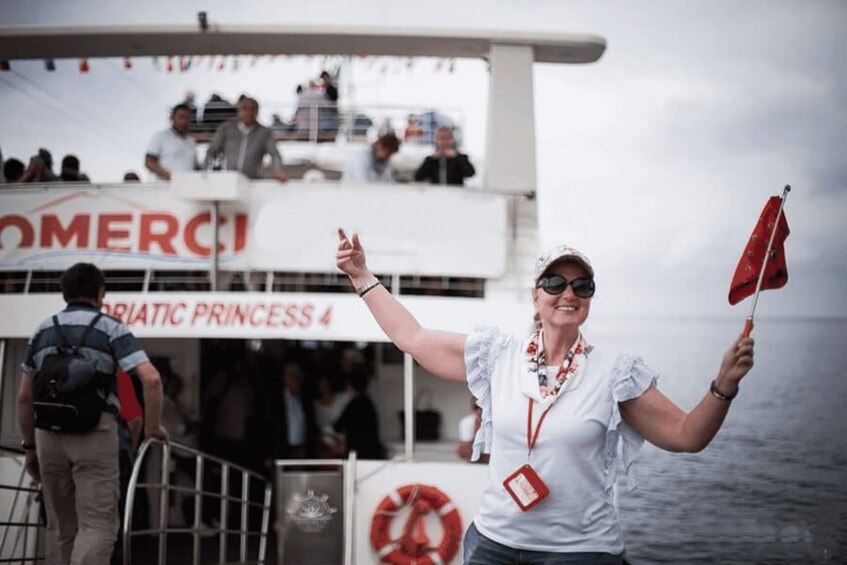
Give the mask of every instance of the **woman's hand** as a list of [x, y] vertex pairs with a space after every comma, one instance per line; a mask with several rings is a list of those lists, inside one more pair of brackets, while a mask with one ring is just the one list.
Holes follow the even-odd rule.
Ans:
[[358, 234], [353, 234], [352, 241], [348, 238], [343, 229], [339, 228], [338, 232], [339, 238], [339, 244], [336, 257], [336, 266], [343, 272], [355, 283], [365, 277], [369, 275], [364, 250], [359, 239]]
[[719, 389], [725, 394], [734, 394], [738, 387], [739, 382], [747, 374], [754, 364], [754, 342], [753, 338], [740, 336], [733, 343], [725, 353], [723, 357], [718, 375], [715, 379]]

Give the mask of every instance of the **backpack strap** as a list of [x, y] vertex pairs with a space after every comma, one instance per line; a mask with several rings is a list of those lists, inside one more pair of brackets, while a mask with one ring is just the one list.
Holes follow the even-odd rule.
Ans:
[[[113, 374], [112, 379], [105, 375], [101, 375], [98, 379], [98, 389], [106, 402], [106, 410], [119, 416], [119, 402], [117, 397], [116, 382]], [[78, 348], [80, 350], [84, 347], [87, 337], [96, 324], [103, 315], [103, 312], [98, 312], [87, 326], [82, 335]], [[115, 358], [115, 371], [119, 370], [119, 366]], [[111, 401], [114, 396], [114, 402]]]
[[58, 338], [58, 347], [60, 351], [64, 351], [69, 348], [69, 344], [62, 331], [57, 315], [53, 315], [52, 318], [53, 324], [56, 334]]
[[[91, 330], [96, 324], [99, 319], [103, 316], [103, 312], [98, 312], [85, 329], [80, 341], [79, 348], [82, 348], [85, 344], [86, 339], [88, 335]], [[56, 316], [54, 316], [54, 323], [57, 323], [58, 321]]]

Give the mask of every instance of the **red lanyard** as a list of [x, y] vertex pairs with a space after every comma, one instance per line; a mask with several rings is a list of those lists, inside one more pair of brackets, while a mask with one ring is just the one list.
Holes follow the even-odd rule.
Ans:
[[528, 401], [527, 439], [528, 453], [528, 459], [537, 441], [541, 426], [547, 414], [553, 406], [553, 403], [545, 409], [541, 416], [533, 434], [532, 429], [532, 423], [533, 401], [530, 397]]

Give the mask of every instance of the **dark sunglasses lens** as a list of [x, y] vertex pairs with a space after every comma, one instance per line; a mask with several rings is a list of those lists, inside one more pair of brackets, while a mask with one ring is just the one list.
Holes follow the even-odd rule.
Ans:
[[595, 291], [595, 285], [593, 279], [587, 278], [579, 278], [571, 281], [571, 285], [576, 295], [583, 298], [587, 298], [592, 297]]
[[575, 295], [582, 298], [588, 298], [592, 297], [595, 291], [595, 284], [593, 279], [586, 277], [580, 278], [570, 281], [559, 275], [544, 277], [539, 281], [539, 287], [549, 294], [554, 295], [558, 295], [563, 293], [569, 284], [572, 286]]
[[562, 294], [567, 286], [568, 282], [566, 279], [560, 276], [542, 277], [540, 285], [542, 289], [549, 294], [554, 295]]

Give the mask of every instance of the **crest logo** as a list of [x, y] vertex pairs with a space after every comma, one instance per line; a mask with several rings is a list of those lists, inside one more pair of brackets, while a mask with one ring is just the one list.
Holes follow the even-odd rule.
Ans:
[[315, 495], [315, 491], [308, 489], [305, 496], [295, 493], [290, 502], [286, 513], [291, 521], [302, 531], [308, 533], [314, 533], [321, 532], [332, 520], [337, 509], [330, 506], [328, 502], [329, 494]]

